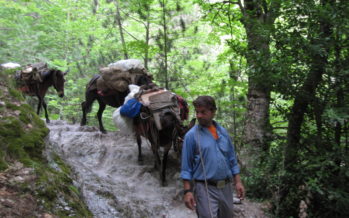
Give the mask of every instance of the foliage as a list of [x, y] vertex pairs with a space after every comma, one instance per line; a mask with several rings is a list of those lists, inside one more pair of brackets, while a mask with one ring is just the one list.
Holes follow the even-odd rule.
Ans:
[[[308, 205], [307, 213], [313, 217], [346, 216], [345, 206], [348, 198], [348, 189], [344, 186], [348, 181], [348, 119], [349, 115], [348, 106], [348, 20], [349, 3], [343, 0], [337, 1], [244, 1], [245, 5], [255, 9], [247, 13], [234, 1], [130, 0], [118, 1], [126, 49], [130, 58], [142, 59], [155, 82], [182, 96], [190, 103], [199, 95], [211, 95], [216, 98], [218, 107], [217, 119], [231, 132], [238, 152], [244, 153], [245, 148], [243, 129], [246, 122], [247, 101], [251, 96], [248, 90], [261, 83], [270, 93], [269, 115], [270, 125], [268, 146], [261, 151], [262, 161], [256, 161], [255, 169], [243, 169], [246, 174], [242, 176], [246, 184], [249, 197], [268, 199], [273, 203], [273, 213], [279, 217], [298, 217], [300, 201], [304, 200]], [[82, 114], [80, 105], [84, 100], [85, 86], [98, 69], [123, 58], [123, 47], [116, 19], [116, 1], [64, 0], [38, 1], [12, 1], [0, 0], [0, 29], [6, 31], [0, 31], [0, 62], [17, 62], [23, 65], [37, 61], [44, 61], [63, 70], [71, 69], [66, 78], [65, 99], [58, 98], [52, 90], [46, 95], [51, 117], [79, 123]], [[269, 13], [275, 3], [281, 6], [274, 23], [264, 23], [268, 16], [249, 19], [252, 15]], [[103, 117], [107, 130], [116, 130], [111, 118], [114, 108], [107, 107]], [[313, 77], [318, 82], [312, 92], [305, 92], [308, 79], [315, 72], [322, 76]], [[98, 107], [96, 103], [88, 117], [89, 125], [99, 126], [95, 117]], [[19, 113], [21, 122], [27, 123], [34, 119], [32, 114]], [[27, 106], [22, 109], [10, 102], [6, 102], [6, 109], [27, 110]], [[298, 143], [292, 142], [292, 131], [300, 131]], [[296, 117], [301, 117], [299, 128], [289, 125]], [[12, 154], [21, 155], [24, 151], [18, 148], [13, 145]], [[36, 146], [35, 142], [29, 140], [26, 152]], [[11, 95], [19, 97], [19, 92], [11, 90]], [[296, 107], [301, 100], [305, 103], [303, 108]], [[24, 132], [8, 133], [1, 134], [18, 134], [25, 137]], [[254, 46], [267, 45], [260, 51]], [[17, 128], [19, 124], [4, 120]], [[16, 145], [22, 144], [13, 137]], [[191, 107], [190, 116], [195, 116]], [[254, 25], [251, 31], [247, 25]], [[300, 116], [294, 116], [301, 110]], [[6, 167], [5, 161], [1, 167]]]
[[[347, 67], [343, 64], [346, 60], [343, 55], [347, 53], [347, 42], [343, 40], [348, 34], [346, 27], [349, 19], [339, 20], [335, 18], [349, 9], [348, 3], [330, 3], [326, 1], [318, 2], [314, 1], [302, 2], [298, 1], [292, 4], [285, 4], [275, 32], [275, 58], [282, 63], [282, 67], [277, 68], [281, 78], [274, 88], [285, 100], [296, 99], [290, 109], [285, 108], [286, 116], [292, 117], [295, 111], [302, 111], [301, 107], [297, 107], [297, 102], [308, 102], [304, 111], [304, 121], [300, 127], [302, 132], [298, 143], [291, 143], [293, 135], [289, 135], [285, 155], [286, 159], [285, 164], [287, 172], [281, 185], [286, 190], [283, 194], [283, 200], [276, 209], [277, 213], [281, 216], [292, 214], [296, 217], [299, 204], [302, 199], [308, 198], [308, 213], [315, 217], [339, 217], [347, 215], [344, 208], [338, 205], [342, 206], [349, 191], [344, 187], [336, 188], [337, 177], [342, 181], [348, 180], [343, 171], [342, 164], [346, 165], [347, 159], [342, 155], [347, 153], [344, 148], [348, 146], [346, 141], [347, 123], [347, 112], [345, 108], [348, 102], [346, 93], [343, 89], [347, 84], [347, 80], [343, 79], [343, 72], [347, 72]], [[304, 92], [310, 90], [306, 82], [308, 78], [319, 71], [318, 86], [314, 88], [314, 93], [305, 94]], [[329, 200], [329, 193], [338, 198]], [[293, 181], [288, 181], [291, 176], [297, 176]], [[289, 162], [287, 157], [292, 155]], [[296, 117], [301, 117], [299, 112]], [[312, 84], [316, 84], [314, 78]], [[287, 110], [292, 112], [287, 114]]]

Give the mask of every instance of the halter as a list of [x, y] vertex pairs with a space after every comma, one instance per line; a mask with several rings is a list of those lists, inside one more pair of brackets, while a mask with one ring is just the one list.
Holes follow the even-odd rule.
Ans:
[[62, 72], [58, 70], [51, 70], [51, 73], [53, 82], [53, 86], [58, 93], [61, 94], [59, 93], [64, 92], [64, 88], [61, 89], [63, 90], [59, 90], [59, 88], [57, 82], [57, 74], [61, 73], [62, 75], [62, 79], [64, 79], [64, 76]]
[[56, 70], [51, 70], [51, 73], [53, 81], [53, 86], [56, 90], [57, 91], [58, 91], [57, 82], [57, 74]]

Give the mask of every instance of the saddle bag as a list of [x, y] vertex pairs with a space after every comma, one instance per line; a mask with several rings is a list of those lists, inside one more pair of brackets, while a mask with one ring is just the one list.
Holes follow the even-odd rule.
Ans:
[[32, 83], [42, 82], [43, 80], [42, 75], [43, 75], [49, 71], [47, 64], [42, 62], [40, 62], [38, 63], [30, 64], [26, 66], [23, 70], [20, 71], [20, 76], [21, 80], [22, 80], [29, 84]]
[[133, 118], [139, 115], [142, 104], [135, 98], [131, 98], [131, 99], [127, 101], [124, 105], [122, 105], [120, 109], [120, 113], [122, 116], [126, 116], [130, 118]]
[[106, 85], [109, 89], [112, 89], [121, 92], [127, 91], [128, 87], [128, 85], [133, 84], [137, 84], [137, 79], [141, 75], [147, 75], [147, 71], [146, 70], [139, 60], [133, 59], [129, 59], [125, 60], [121, 60], [114, 63], [110, 64], [106, 67], [100, 69], [100, 73]]
[[148, 107], [152, 114], [154, 118], [154, 120], [158, 130], [162, 130], [161, 120], [161, 116], [165, 113], [163, 112], [168, 112], [170, 111], [174, 113], [179, 121], [181, 121], [180, 116], [180, 111], [176, 95], [173, 93], [169, 91], [165, 90], [156, 90], [158, 91], [151, 92], [141, 95], [140, 100], [144, 105]]
[[116, 68], [110, 67], [112, 68], [106, 67], [108, 68], [104, 68], [100, 69], [101, 74], [101, 78], [102, 78], [106, 86], [110, 89], [115, 90], [121, 92], [127, 91], [129, 83], [130, 85], [131, 83], [131, 77], [128, 71], [122, 71]]

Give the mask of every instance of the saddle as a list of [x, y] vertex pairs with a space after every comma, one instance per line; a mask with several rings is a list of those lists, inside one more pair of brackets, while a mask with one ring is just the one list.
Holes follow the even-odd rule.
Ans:
[[40, 63], [29, 64], [26, 66], [21, 70], [16, 73], [15, 77], [17, 85], [22, 92], [28, 95], [34, 95], [35, 93], [35, 89], [38, 84], [43, 82], [43, 79], [49, 74], [50, 70], [48, 67], [47, 63], [39, 62]]
[[140, 94], [139, 99], [139, 100], [142, 104], [148, 108], [154, 119], [154, 121], [158, 130], [160, 130], [163, 128], [161, 124], [161, 117], [167, 113], [173, 113], [176, 117], [179, 122], [181, 122], [180, 111], [180, 110], [177, 98], [175, 94], [167, 90], [161, 89], [156, 89], [154, 90], [147, 90], [147, 92], [143, 94]]
[[48, 69], [47, 63], [40, 62], [38, 63], [30, 64], [20, 71], [20, 79], [28, 84], [30, 84], [40, 82], [40, 84], [43, 80], [43, 76], [49, 72], [49, 67]]

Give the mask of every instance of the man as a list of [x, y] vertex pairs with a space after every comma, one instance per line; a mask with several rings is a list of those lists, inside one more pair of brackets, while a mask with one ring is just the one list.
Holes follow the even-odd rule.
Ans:
[[199, 218], [229, 218], [233, 217], [233, 200], [232, 179], [234, 182], [237, 195], [241, 200], [244, 198], [244, 187], [240, 179], [240, 169], [238, 165], [233, 145], [227, 130], [213, 120], [217, 109], [214, 99], [210, 96], [199, 96], [193, 103], [199, 125], [195, 125], [185, 136], [182, 154], [182, 163], [181, 176], [184, 186], [184, 200], [185, 204], [189, 209], [196, 210]]

